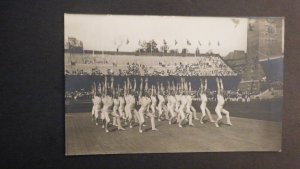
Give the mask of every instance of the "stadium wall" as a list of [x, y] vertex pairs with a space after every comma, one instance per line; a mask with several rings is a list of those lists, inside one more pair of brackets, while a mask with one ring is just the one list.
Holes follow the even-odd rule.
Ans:
[[[99, 82], [104, 82], [104, 76], [86, 75], [65, 75], [65, 90], [68, 91], [76, 91], [83, 89], [86, 91], [90, 91], [93, 83], [99, 84]], [[198, 90], [200, 86], [200, 78], [199, 76], [186, 76], [186, 77], [182, 76], [148, 76], [149, 84], [148, 82], [150, 88], [152, 84], [153, 85], [157, 85], [157, 83], [162, 83], [165, 85], [167, 85], [168, 80], [171, 84], [173, 80], [176, 83], [180, 83], [180, 79], [183, 77], [186, 79], [184, 80], [191, 82], [192, 88], [192, 90]], [[240, 80], [240, 76], [231, 76], [227, 77], [223, 77], [224, 89], [227, 90], [236, 90], [239, 84]], [[114, 76], [114, 84], [116, 87], [118, 83], [121, 86], [123, 86], [123, 82], [127, 79], [125, 78], [129, 77], [132, 81], [135, 77], [137, 82], [137, 87], [139, 87], [141, 76], [118, 76]], [[200, 77], [202, 78], [207, 78], [208, 80], [208, 88], [211, 90], [216, 90], [217, 87], [215, 77]], [[108, 77], [108, 81], [110, 82], [110, 76], [106, 76]]]
[[266, 75], [267, 82], [268, 81], [272, 82], [275, 81], [283, 81], [283, 57], [275, 59], [271, 59], [265, 60], [260, 62], [263, 68]]

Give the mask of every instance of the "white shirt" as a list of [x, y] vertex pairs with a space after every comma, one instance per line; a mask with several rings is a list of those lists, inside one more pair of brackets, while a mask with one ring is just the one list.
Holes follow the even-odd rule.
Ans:
[[217, 97], [218, 102], [217, 105], [219, 106], [223, 106], [225, 102], [224, 97], [222, 95], [218, 94]]

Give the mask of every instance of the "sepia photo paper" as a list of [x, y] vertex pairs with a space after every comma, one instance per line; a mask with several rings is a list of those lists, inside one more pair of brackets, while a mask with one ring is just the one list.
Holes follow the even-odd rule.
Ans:
[[277, 152], [281, 151], [282, 127], [284, 34], [284, 17], [223, 17], [115, 15], [64, 14], [64, 65], [65, 87], [65, 154], [70, 155], [150, 153], [224, 152], [237, 152], [261, 151]]

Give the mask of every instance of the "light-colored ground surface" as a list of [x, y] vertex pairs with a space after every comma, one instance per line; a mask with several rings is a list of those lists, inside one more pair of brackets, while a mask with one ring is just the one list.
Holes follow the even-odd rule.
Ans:
[[65, 155], [107, 154], [142, 153], [157, 153], [180, 152], [208, 152], [231, 151], [279, 151], [281, 148], [281, 123], [243, 118], [231, 117], [233, 126], [221, 125], [221, 128], [216, 128], [213, 123], [208, 122], [202, 125], [198, 121], [194, 121], [195, 126], [179, 128], [176, 124], [169, 125], [167, 121], [160, 122], [156, 121], [157, 127], [160, 131], [154, 131], [148, 130], [150, 127], [150, 119], [146, 119], [145, 133], [138, 133], [138, 127], [130, 128], [126, 127], [127, 131], [114, 131], [115, 127], [110, 127], [111, 132], [105, 133], [101, 126], [96, 126], [94, 122], [91, 120], [90, 113], [67, 113], [65, 116]]

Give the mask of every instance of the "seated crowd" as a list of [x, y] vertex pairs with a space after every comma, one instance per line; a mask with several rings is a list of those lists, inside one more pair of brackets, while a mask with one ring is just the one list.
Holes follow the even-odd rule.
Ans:
[[95, 58], [88, 60], [84, 60], [80, 63], [73, 62], [70, 64], [66, 63], [65, 68], [65, 75], [107, 75], [126, 76], [131, 75], [154, 76], [233, 76], [237, 75], [219, 56], [210, 55], [199, 57], [172, 57], [172, 58], [153, 56], [144, 56], [143, 58], [134, 56], [127, 56], [116, 60], [115, 56], [111, 56], [107, 55], [109, 56]]

